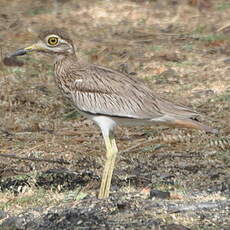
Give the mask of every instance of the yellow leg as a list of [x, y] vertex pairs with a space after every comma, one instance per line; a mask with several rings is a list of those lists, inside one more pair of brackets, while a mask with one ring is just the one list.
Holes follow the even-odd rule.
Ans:
[[118, 151], [114, 137], [104, 136], [105, 143], [107, 152], [106, 155], [106, 160], [102, 177], [102, 179], [98, 198], [107, 198], [109, 195], [112, 177], [115, 163], [116, 158]]

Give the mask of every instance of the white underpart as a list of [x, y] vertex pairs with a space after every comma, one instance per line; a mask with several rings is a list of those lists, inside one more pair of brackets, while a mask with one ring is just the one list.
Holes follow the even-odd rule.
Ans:
[[111, 131], [117, 126], [153, 126], [151, 125], [157, 126], [162, 125], [162, 122], [166, 122], [171, 120], [173, 119], [167, 116], [166, 115], [161, 117], [147, 120], [131, 118], [117, 117], [99, 115], [95, 115], [89, 114], [85, 112], [79, 111], [81, 114], [91, 120], [99, 126], [104, 134], [108, 135], [110, 131]]
[[163, 126], [164, 122], [170, 121], [174, 119], [173, 118], [167, 115], [165, 115], [161, 117], [150, 119], [139, 119], [131, 118], [117, 117], [98, 115], [95, 114], [95, 115], [80, 111], [78, 112], [81, 113], [81, 114], [91, 120], [99, 126], [102, 132], [103, 136], [109, 136], [109, 133], [114, 130], [115, 127], [118, 126]]
[[111, 118], [106, 116], [92, 116], [91, 119], [92, 120], [99, 126], [102, 132], [103, 136], [109, 136], [110, 131], [112, 131], [117, 124], [114, 120], [114, 119]]

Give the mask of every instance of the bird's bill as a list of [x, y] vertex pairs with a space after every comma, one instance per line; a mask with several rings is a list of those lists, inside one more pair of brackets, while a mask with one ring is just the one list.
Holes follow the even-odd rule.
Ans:
[[42, 51], [44, 48], [38, 43], [36, 43], [32, 45], [21, 49], [16, 50], [15, 52], [10, 55], [10, 57], [12, 57], [24, 55], [34, 51]]

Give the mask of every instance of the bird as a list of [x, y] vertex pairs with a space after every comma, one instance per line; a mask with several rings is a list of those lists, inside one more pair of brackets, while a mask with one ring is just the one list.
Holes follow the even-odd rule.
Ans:
[[188, 128], [202, 130], [208, 133], [212, 133], [216, 134], [217, 130], [199, 121], [200, 114], [187, 107], [162, 98], [149, 87], [146, 83], [136, 76], [135, 77], [103, 66], [85, 62], [80, 59], [73, 41], [64, 28], [54, 28], [40, 32], [37, 42], [24, 48], [17, 50], [9, 56], [12, 58], [18, 56], [36, 52], [51, 55], [54, 59], [54, 76], [57, 86], [65, 97], [70, 100], [76, 109], [80, 114], [93, 121], [100, 129], [105, 143], [106, 151], [106, 157], [98, 197], [100, 199], [109, 198], [112, 177], [115, 165], [116, 158], [118, 154], [118, 150], [115, 139], [114, 131], [117, 126], [136, 126], [140, 125], [155, 126], [164, 126], [176, 128]]

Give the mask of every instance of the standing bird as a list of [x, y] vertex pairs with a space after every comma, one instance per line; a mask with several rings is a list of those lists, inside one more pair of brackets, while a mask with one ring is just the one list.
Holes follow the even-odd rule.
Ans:
[[61, 29], [55, 29], [41, 32], [38, 42], [25, 48], [17, 50], [11, 57], [27, 54], [33, 52], [39, 52], [55, 56], [54, 72], [57, 85], [66, 98], [70, 99], [78, 112], [95, 122], [100, 128], [104, 139], [107, 152], [106, 159], [98, 198], [107, 198], [109, 195], [112, 176], [116, 158], [118, 151], [113, 133], [114, 128], [118, 125], [160, 125], [172, 127], [190, 128], [202, 130], [216, 134], [216, 130], [201, 123], [197, 120], [198, 114], [190, 109], [180, 105], [174, 104], [166, 100], [161, 98], [157, 95], [141, 81], [136, 78], [127, 75], [111, 69], [97, 65], [83, 63], [76, 55], [73, 42], [67, 33]]

